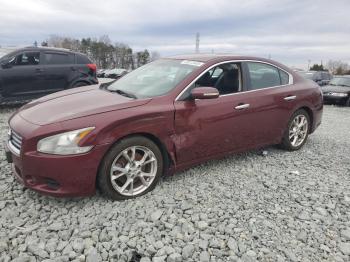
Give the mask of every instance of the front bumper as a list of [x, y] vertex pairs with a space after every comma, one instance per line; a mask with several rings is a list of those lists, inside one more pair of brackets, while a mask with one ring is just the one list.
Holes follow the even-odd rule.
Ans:
[[13, 174], [18, 181], [26, 187], [34, 190], [43, 194], [59, 197], [73, 197], [94, 195], [96, 188], [95, 182], [99, 164], [108, 148], [108, 145], [100, 146], [95, 146], [92, 150], [85, 154], [66, 156], [60, 156], [43, 154], [36, 152], [25, 152], [18, 155], [10, 150], [6, 142], [5, 149], [8, 162], [11, 162]]
[[323, 94], [323, 98], [325, 103], [335, 103], [340, 104], [345, 103], [349, 96], [345, 97], [335, 96], [327, 94]]

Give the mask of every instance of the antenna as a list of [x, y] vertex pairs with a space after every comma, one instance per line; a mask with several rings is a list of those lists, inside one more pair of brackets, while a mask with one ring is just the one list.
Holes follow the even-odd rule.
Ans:
[[201, 33], [197, 32], [196, 37], [196, 48], [195, 52], [198, 53], [199, 53], [199, 48], [200, 38], [200, 34]]

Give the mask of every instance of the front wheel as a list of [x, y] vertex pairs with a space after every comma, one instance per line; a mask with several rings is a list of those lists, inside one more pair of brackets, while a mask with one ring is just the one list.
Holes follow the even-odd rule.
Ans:
[[123, 200], [140, 196], [150, 191], [154, 188], [163, 172], [163, 157], [157, 145], [147, 138], [139, 136], [134, 136], [122, 140], [115, 144], [105, 157], [101, 165], [97, 181], [100, 189], [104, 195], [115, 200]]
[[301, 109], [301, 110], [296, 111], [292, 116], [288, 124], [287, 130], [285, 132], [284, 136], [282, 140], [281, 146], [285, 149], [290, 151], [294, 151], [300, 149], [305, 143], [308, 137], [310, 125], [310, 118], [307, 112], [306, 111]]

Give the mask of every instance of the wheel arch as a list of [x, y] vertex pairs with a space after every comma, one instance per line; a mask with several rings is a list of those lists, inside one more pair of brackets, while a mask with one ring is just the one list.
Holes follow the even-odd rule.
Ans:
[[314, 126], [314, 117], [313, 112], [310, 107], [307, 106], [303, 106], [301, 107], [296, 110], [295, 111], [295, 112], [299, 110], [303, 110], [306, 111], [310, 119], [309, 133], [311, 134], [313, 132]]
[[[98, 166], [98, 173], [105, 158], [105, 157], [114, 145], [126, 138], [128, 138], [136, 136], [141, 136], [146, 138], [150, 140], [156, 144], [160, 150], [162, 154], [164, 162], [163, 173], [164, 174], [166, 174], [169, 169], [173, 166], [174, 166], [174, 160], [171, 155], [164, 143], [158, 137], [153, 134], [145, 132], [139, 132], [135, 133], [132, 133], [122, 136], [117, 139], [112, 143], [110, 145], [108, 149], [104, 154]], [[97, 178], [98, 176], [96, 174], [96, 180], [95, 184], [97, 187]]]

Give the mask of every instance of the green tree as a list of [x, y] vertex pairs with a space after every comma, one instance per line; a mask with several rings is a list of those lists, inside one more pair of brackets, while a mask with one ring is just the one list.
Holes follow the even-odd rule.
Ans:
[[323, 68], [323, 64], [318, 65], [320, 64], [315, 64], [309, 68], [311, 69], [309, 70], [316, 71], [325, 71], [324, 66]]

